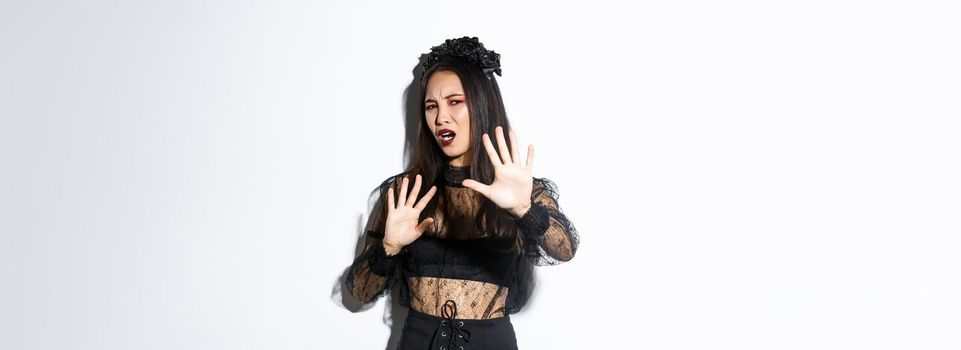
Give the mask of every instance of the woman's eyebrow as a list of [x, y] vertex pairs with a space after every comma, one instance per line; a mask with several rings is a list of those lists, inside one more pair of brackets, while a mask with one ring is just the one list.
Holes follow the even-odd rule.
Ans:
[[[444, 97], [444, 99], [449, 99], [450, 97], [457, 96], [463, 96], [463, 94], [457, 93], [453, 93]], [[433, 98], [429, 98], [425, 100], [425, 104], [427, 102], [436, 102]]]

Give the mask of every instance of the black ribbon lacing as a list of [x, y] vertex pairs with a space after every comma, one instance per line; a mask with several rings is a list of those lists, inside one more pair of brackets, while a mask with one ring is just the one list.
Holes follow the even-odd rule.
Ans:
[[442, 350], [465, 350], [466, 346], [470, 339], [470, 332], [464, 328], [464, 322], [460, 320], [456, 320], [457, 310], [456, 303], [452, 300], [447, 300], [442, 308], [442, 316], [445, 317], [441, 321], [435, 333], [434, 339], [437, 340], [438, 335], [442, 338], [438, 341], [442, 343], [446, 341], [446, 346], [442, 345], [437, 349]]

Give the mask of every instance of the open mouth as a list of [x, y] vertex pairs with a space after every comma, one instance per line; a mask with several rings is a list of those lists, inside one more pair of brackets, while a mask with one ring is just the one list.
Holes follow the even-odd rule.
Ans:
[[444, 146], [451, 144], [456, 135], [457, 134], [452, 131], [448, 130], [442, 130], [442, 131], [438, 133], [441, 143]]

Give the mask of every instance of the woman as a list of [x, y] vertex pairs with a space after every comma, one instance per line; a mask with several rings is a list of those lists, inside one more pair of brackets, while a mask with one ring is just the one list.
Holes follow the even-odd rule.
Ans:
[[[494, 73], [500, 74], [499, 54], [484, 48], [477, 38], [461, 37], [432, 48], [426, 59], [419, 89], [421, 103], [419, 130], [412, 161], [406, 171], [388, 178], [379, 186], [380, 196], [368, 219], [365, 251], [350, 266], [345, 289], [363, 303], [373, 302], [399, 280], [400, 304], [410, 309], [398, 349], [516, 349], [516, 338], [508, 315], [520, 310], [532, 291], [532, 265], [551, 265], [572, 259], [578, 246], [578, 234], [558, 205], [556, 187], [550, 180], [532, 177], [533, 146], [528, 146], [526, 162], [521, 163], [515, 134], [509, 124]], [[510, 136], [510, 146], [504, 136], [505, 129]], [[490, 135], [496, 135], [496, 149]]]

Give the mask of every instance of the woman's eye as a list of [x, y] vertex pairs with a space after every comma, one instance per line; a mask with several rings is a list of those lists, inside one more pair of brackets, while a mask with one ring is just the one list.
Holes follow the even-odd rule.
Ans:
[[427, 110], [429, 110], [433, 108], [435, 106], [433, 105], [429, 105], [424, 108]]
[[458, 103], [462, 102], [463, 101], [456, 100], [452, 100], [451, 103], [457, 102]]

